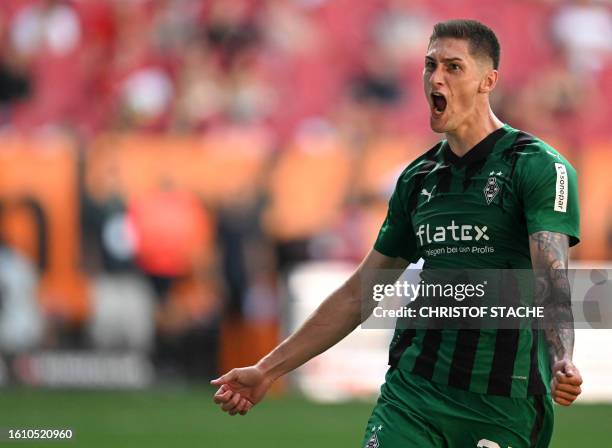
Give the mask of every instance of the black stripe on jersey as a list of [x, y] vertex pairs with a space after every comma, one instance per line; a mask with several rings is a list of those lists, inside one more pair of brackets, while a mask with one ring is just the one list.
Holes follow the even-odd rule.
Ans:
[[423, 341], [423, 346], [420, 353], [416, 359], [415, 364], [411, 373], [417, 374], [429, 380], [432, 380], [435, 365], [438, 357], [438, 352], [442, 338], [441, 330], [437, 329], [427, 329]]
[[516, 355], [518, 350], [519, 334], [519, 330], [515, 329], [497, 329], [495, 348], [491, 370], [489, 377], [489, 381], [487, 393], [493, 395], [498, 395], [509, 396], [511, 392], [512, 377]]
[[[519, 155], [527, 146], [536, 142], [535, 137], [523, 131], [518, 131], [517, 135], [514, 141], [502, 154], [502, 158], [510, 161], [511, 169], [508, 178], [513, 179], [515, 170]], [[502, 190], [499, 195], [500, 199], [500, 207], [505, 213], [504, 200], [507, 194], [509, 194], [509, 190], [502, 186]]]
[[542, 330], [532, 329], [532, 345], [530, 353], [530, 365], [528, 385], [528, 389], [527, 391], [528, 395], [546, 394], [546, 388], [539, 370], [538, 365], [539, 340], [540, 332]]
[[530, 447], [534, 448], [538, 446], [538, 441], [540, 433], [542, 429], [545, 415], [545, 408], [543, 402], [543, 396], [537, 394], [534, 398], [534, 403], [536, 411], [536, 414], [534, 423], [530, 437]]
[[473, 176], [480, 171], [486, 162], [488, 157], [479, 160], [467, 166], [463, 183], [463, 191], [465, 192], [469, 187], [472, 181]]
[[388, 364], [393, 368], [397, 367], [400, 359], [405, 350], [412, 344], [412, 341], [416, 334], [416, 329], [405, 329], [400, 336], [397, 342], [391, 348], [389, 352], [389, 357]]
[[478, 147], [482, 146], [484, 147], [481, 151], [480, 157], [474, 158], [472, 162], [467, 164], [465, 176], [463, 184], [463, 191], [466, 191], [469, 187], [472, 181], [474, 175], [481, 171], [498, 141], [508, 132], [504, 127], [496, 130], [488, 136], [474, 148], [470, 151], [478, 150]]
[[503, 153], [502, 156], [507, 159], [511, 158], [516, 152], [520, 152], [525, 147], [536, 142], [536, 138], [532, 135], [526, 132], [522, 131], [518, 131], [514, 141], [511, 146], [506, 149]]
[[469, 389], [474, 362], [476, 355], [480, 334], [480, 330], [474, 329], [462, 329], [457, 331], [456, 345], [450, 369], [448, 384], [451, 386], [460, 388], [465, 390]]
[[[519, 335], [519, 330], [505, 330], [499, 329], [497, 333], [495, 349], [489, 381], [489, 393], [497, 395], [510, 395], [515, 360], [518, 351]], [[518, 282], [512, 271], [509, 268], [501, 271], [500, 286], [500, 305], [512, 307], [520, 305], [520, 290]]]
[[[460, 169], [466, 166], [466, 172], [463, 184], [463, 190], [465, 191], [471, 183], [473, 176], [481, 170], [497, 142], [508, 132], [506, 128], [502, 127], [490, 133], [473, 147], [464, 155], [460, 157], [453, 153], [448, 142], [444, 143], [443, 152], [445, 164], [454, 166]], [[439, 180], [439, 184], [438, 191], [443, 192], [447, 192], [450, 184], [450, 171], [447, 179], [444, 175]]]
[[490, 133], [467, 152], [464, 156], [460, 157], [453, 153], [447, 141], [443, 151], [445, 161], [459, 168], [473, 164], [482, 159], [486, 159], [490, 154], [498, 140], [504, 136], [508, 131], [503, 127]]
[[451, 167], [450, 164], [445, 164], [441, 166], [437, 173], [437, 179], [436, 188], [439, 193], [449, 193], [452, 177]]
[[522, 152], [527, 146], [536, 142], [536, 138], [528, 133], [521, 131], [519, 131], [512, 145], [507, 149], [503, 152], [502, 157], [508, 160], [512, 160], [511, 171], [509, 177], [513, 178], [514, 173], [516, 165], [518, 158], [518, 154]]

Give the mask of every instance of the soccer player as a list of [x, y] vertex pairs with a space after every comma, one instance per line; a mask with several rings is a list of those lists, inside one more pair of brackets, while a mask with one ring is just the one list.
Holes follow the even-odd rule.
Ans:
[[[571, 322], [570, 292], [567, 280], [568, 248], [579, 241], [579, 212], [575, 169], [554, 149], [537, 138], [501, 122], [490, 109], [489, 97], [498, 82], [500, 47], [493, 30], [476, 21], [454, 20], [436, 24], [427, 49], [423, 74], [424, 89], [430, 108], [430, 126], [435, 132], [444, 133], [446, 138], [413, 162], [402, 172], [389, 203], [388, 213], [373, 248], [347, 282], [329, 296], [295, 333], [253, 366], [232, 370], [211, 383], [219, 387], [213, 400], [232, 415], [245, 414], [262, 399], [274, 381], [340, 341], [362, 322], [361, 303], [361, 281], [365, 273], [377, 269], [401, 269], [423, 257], [425, 269], [533, 269], [536, 277], [535, 301], [545, 303], [550, 322]], [[580, 395], [581, 375], [572, 361], [574, 334], [572, 325], [547, 326], [543, 329], [415, 329], [396, 330], [390, 348], [390, 368], [367, 426], [362, 447], [402, 447], [546, 447], [550, 442], [553, 424], [552, 400], [567, 407]]]

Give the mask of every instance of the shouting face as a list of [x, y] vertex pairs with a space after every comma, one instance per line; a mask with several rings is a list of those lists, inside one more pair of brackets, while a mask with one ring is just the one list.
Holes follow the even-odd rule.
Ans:
[[426, 55], [423, 76], [425, 94], [430, 106], [430, 125], [433, 131], [439, 133], [452, 132], [476, 119], [485, 110], [489, 110], [488, 95], [495, 85], [497, 78], [497, 71], [493, 70], [492, 63], [486, 56], [472, 55], [467, 40], [451, 38], [440, 38], [431, 42]]

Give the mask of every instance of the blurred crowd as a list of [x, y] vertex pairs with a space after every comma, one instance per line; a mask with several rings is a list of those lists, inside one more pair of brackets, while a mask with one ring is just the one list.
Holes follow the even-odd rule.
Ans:
[[[0, 250], [0, 280], [6, 287], [0, 298], [0, 347], [12, 354], [39, 344], [47, 348], [67, 347], [128, 348], [151, 351], [156, 367], [170, 375], [177, 371], [200, 377], [214, 374], [216, 359], [228, 366], [259, 356], [277, 338], [282, 296], [286, 297], [286, 275], [297, 262], [316, 259], [358, 261], [367, 250], [384, 214], [396, 171], [379, 180], [380, 174], [406, 160], [402, 147], [385, 145], [387, 140], [413, 142], [423, 152], [436, 137], [428, 130], [429, 111], [422, 93], [422, 61], [433, 23], [453, 17], [472, 17], [489, 24], [498, 34], [502, 45], [501, 82], [493, 98], [495, 113], [511, 125], [563, 144], [563, 148], [579, 152], [598, 139], [612, 136], [607, 117], [612, 116], [612, 5], [604, 0], [126, 0], [1, 0], [0, 5], [0, 136], [67, 134], [77, 141], [85, 168], [79, 166], [80, 267], [87, 273], [88, 288], [86, 312], [65, 311], [61, 295], [49, 279], [37, 293], [33, 287], [45, 270], [3, 244]], [[128, 149], [150, 145], [150, 159], [182, 168], [169, 172], [194, 174], [191, 184], [178, 175], [156, 179], [156, 188], [138, 196], [127, 193], [151, 167], [145, 151]], [[207, 137], [213, 147], [207, 166], [198, 165], [189, 149], [158, 148], [155, 139]], [[198, 177], [213, 177], [224, 198], [211, 200], [207, 183], [198, 191]], [[131, 144], [105, 136], [144, 135]], [[225, 162], [245, 172], [242, 187], [235, 171], [223, 169]], [[258, 151], [256, 169], [241, 166]], [[44, 294], [42, 312], [30, 298]], [[335, 150], [334, 141], [342, 141], [349, 154]], [[28, 203], [35, 216], [39, 207]], [[234, 155], [222, 154], [238, 147]]]

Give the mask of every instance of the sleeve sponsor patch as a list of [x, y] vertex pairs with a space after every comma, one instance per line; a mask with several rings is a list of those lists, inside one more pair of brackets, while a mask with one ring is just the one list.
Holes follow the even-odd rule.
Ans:
[[556, 190], [554, 206], [554, 211], [558, 212], [567, 213], [568, 193], [568, 180], [567, 169], [564, 164], [560, 163], [555, 163], [556, 175], [557, 173], [556, 182]]

